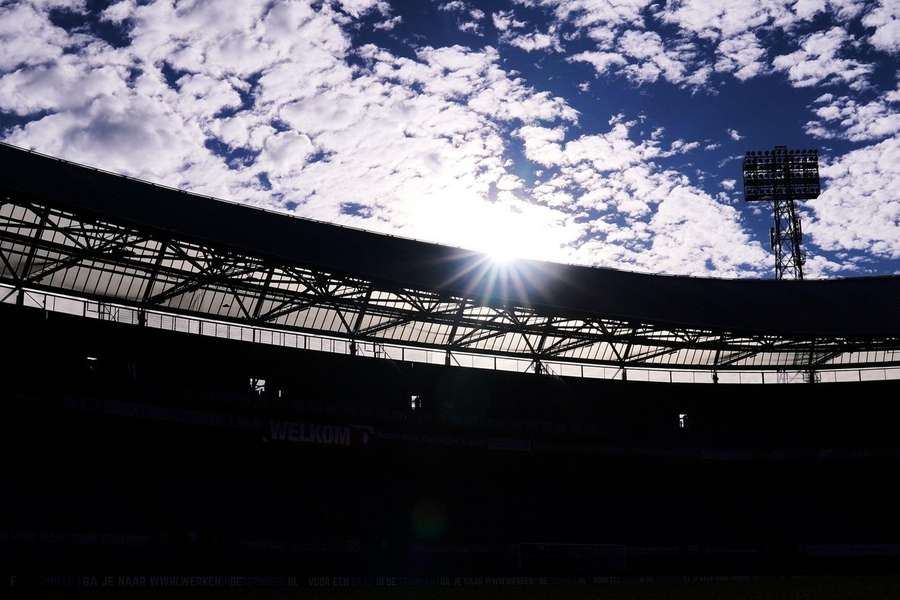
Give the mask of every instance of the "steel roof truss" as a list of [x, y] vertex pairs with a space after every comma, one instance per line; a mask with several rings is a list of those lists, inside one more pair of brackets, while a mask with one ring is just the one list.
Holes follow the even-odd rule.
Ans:
[[[744, 334], [595, 317], [551, 314], [529, 306], [490, 306], [473, 298], [454, 297], [342, 275], [190, 241], [163, 238], [161, 232], [104, 221], [41, 204], [7, 197], [2, 206], [0, 240], [12, 245], [0, 249], [0, 263], [5, 269], [4, 281], [18, 288], [25, 286], [144, 307], [293, 330], [322, 333], [373, 344], [398, 343], [446, 351], [449, 361], [454, 351], [475, 352], [530, 360], [536, 364], [549, 359], [585, 364], [662, 367], [673, 359], [679, 368], [728, 369], [757, 368], [774, 369], [802, 365], [809, 369], [832, 362], [848, 369], [871, 361], [888, 366], [899, 363], [889, 351], [900, 349], [900, 338], [857, 339]], [[333, 317], [316, 317], [278, 325], [275, 321], [315, 308], [330, 311]], [[197, 293], [226, 294], [226, 299], [187, 305], [173, 300]], [[238, 309], [222, 310], [228, 295], [233, 295]], [[610, 350], [575, 352], [605, 343]], [[62, 270], [68, 274], [63, 278], [49, 277]]]

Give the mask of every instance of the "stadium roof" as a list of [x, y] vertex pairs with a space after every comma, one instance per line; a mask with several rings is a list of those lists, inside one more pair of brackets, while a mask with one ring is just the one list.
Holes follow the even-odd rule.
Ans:
[[[3, 205], [0, 218], [1, 279], [12, 286], [59, 290], [131, 304], [151, 303], [157, 308], [308, 330], [322, 330], [356, 339], [386, 339], [437, 348], [462, 349], [456, 330], [466, 329], [470, 339], [483, 337], [466, 318], [481, 315], [494, 339], [517, 334], [521, 339], [495, 351], [505, 355], [543, 355], [545, 347], [589, 349], [588, 330], [597, 331], [596, 344], [608, 343], [607, 359], [575, 357], [571, 359], [626, 364], [615, 343], [646, 347], [645, 358], [655, 353], [640, 332], [676, 341], [679, 349], [725, 350], [713, 341], [752, 336], [771, 350], [776, 339], [806, 344], [810, 362], [828, 362], [838, 355], [819, 351], [830, 343], [852, 343], [843, 350], [884, 350], [896, 347], [900, 329], [900, 279], [896, 276], [813, 281], [733, 280], [639, 274], [608, 269], [519, 260], [500, 266], [480, 253], [317, 222], [188, 193], [105, 172], [0, 144], [0, 188]], [[308, 311], [316, 307], [337, 312], [342, 325], [329, 330], [322, 319], [287, 321], [284, 310]], [[414, 339], [398, 331], [428, 324], [443, 327], [439, 332]], [[233, 296], [236, 302], [197, 298], [202, 290]], [[122, 284], [98, 286], [101, 278], [130, 278], [125, 292]], [[288, 274], [301, 278], [293, 286], [275, 281]], [[882, 358], [851, 363], [894, 363], [894, 354]], [[718, 358], [699, 361], [704, 365], [735, 366]], [[464, 348], [474, 352], [495, 352], [493, 347]], [[561, 327], [578, 336], [566, 342]], [[632, 332], [618, 339], [611, 330]], [[290, 305], [289, 294], [300, 294]]]

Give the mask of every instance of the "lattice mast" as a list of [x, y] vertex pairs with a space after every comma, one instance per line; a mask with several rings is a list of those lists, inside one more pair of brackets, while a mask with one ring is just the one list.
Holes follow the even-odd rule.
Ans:
[[743, 163], [743, 177], [745, 201], [770, 201], [773, 205], [773, 224], [770, 230], [770, 245], [775, 258], [775, 279], [803, 279], [803, 266], [805, 262], [805, 254], [802, 249], [802, 232], [801, 221], [796, 201], [814, 199], [820, 194], [820, 182], [818, 170], [818, 155], [816, 150], [789, 150], [784, 146], [776, 146], [770, 151], [751, 151], [746, 154]]

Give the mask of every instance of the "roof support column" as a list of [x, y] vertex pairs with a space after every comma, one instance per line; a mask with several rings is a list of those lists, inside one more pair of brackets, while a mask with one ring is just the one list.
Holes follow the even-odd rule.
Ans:
[[138, 324], [141, 326], [146, 326], [146, 306], [150, 297], [157, 278], [160, 267], [165, 255], [167, 244], [167, 240], [159, 240], [160, 246], [153, 268], [148, 279], [138, 313]]
[[545, 324], [539, 341], [534, 353], [535, 374], [541, 375], [546, 371], [542, 361], [542, 354], [548, 334], [552, 326], [554, 321], [553, 317], [547, 317], [547, 320]]
[[366, 308], [370, 301], [373, 289], [370, 285], [366, 292], [365, 297], [353, 325], [352, 331], [350, 331], [350, 353], [353, 357], [357, 355], [357, 350], [356, 339], [361, 328], [362, 322], [366, 314]]
[[49, 218], [50, 206], [44, 206], [40, 213], [40, 218], [38, 226], [33, 237], [34, 242], [30, 250], [23, 267], [21, 275], [17, 277], [18, 283], [17, 287], [18, 291], [16, 302], [17, 306], [23, 306], [24, 302], [24, 283], [27, 278], [35, 257], [40, 240], [46, 227], [47, 222]]
[[718, 372], [716, 367], [718, 366], [720, 358], [721, 352], [721, 348], [717, 348], [714, 359], [714, 368], [712, 374], [712, 379], [714, 384], [718, 384], [719, 380]]
[[818, 376], [817, 372], [815, 368], [815, 347], [816, 339], [812, 338], [810, 342], [809, 354], [808, 363], [808, 378], [807, 383], [813, 384], [818, 382]]
[[452, 356], [451, 349], [455, 340], [458, 326], [463, 316], [467, 302], [465, 299], [460, 299], [460, 304], [455, 316], [451, 330], [448, 339], [445, 357], [445, 366], [451, 366], [451, 362]]
[[[623, 381], [627, 381], [627, 369], [626, 365], [632, 348], [632, 343], [633, 342], [629, 341], [621, 360], [622, 378]], [[632, 336], [636, 335], [636, 329], [632, 329]]]
[[0, 248], [0, 258], [8, 271], [13, 277], [15, 286], [12, 292], [3, 298], [3, 301], [13, 293], [17, 293], [17, 305], [21, 306], [24, 300], [23, 295], [23, 290], [21, 284], [21, 280], [10, 261], [6, 258], [6, 253]]

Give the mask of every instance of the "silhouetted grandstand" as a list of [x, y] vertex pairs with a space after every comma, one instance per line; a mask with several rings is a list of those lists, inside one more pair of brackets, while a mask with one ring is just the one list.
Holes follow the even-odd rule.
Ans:
[[0, 541], [0, 560], [18, 570], [52, 572], [284, 572], [303, 577], [625, 577], [634, 575], [895, 572], [900, 564], [900, 496], [891, 476], [900, 463], [897, 433], [900, 366], [900, 278], [888, 277], [819, 281], [747, 281], [658, 276], [527, 261], [500, 265], [471, 252], [318, 223], [204, 198], [0, 145], [0, 322], [3, 328], [3, 452], [7, 458]]

